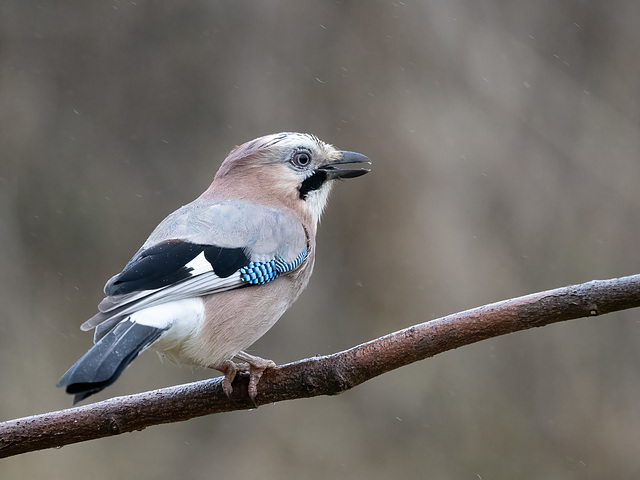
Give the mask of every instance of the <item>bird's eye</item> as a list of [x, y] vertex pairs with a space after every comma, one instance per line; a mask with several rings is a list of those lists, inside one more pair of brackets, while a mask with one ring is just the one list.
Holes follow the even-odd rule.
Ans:
[[302, 151], [300, 152], [295, 153], [291, 160], [294, 166], [299, 167], [307, 167], [311, 162], [311, 156], [308, 152]]

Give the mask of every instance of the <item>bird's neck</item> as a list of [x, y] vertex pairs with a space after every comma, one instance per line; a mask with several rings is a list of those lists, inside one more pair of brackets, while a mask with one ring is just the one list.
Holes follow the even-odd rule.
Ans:
[[307, 231], [315, 236], [319, 219], [315, 209], [310, 209], [295, 195], [284, 189], [278, 189], [271, 183], [245, 178], [236, 178], [232, 181], [216, 178], [200, 198], [210, 201], [242, 201], [286, 211], [295, 217], [299, 218]]

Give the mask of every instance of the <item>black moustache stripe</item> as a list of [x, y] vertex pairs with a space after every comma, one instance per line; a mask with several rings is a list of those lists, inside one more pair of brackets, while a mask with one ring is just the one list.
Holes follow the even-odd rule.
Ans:
[[306, 200], [307, 196], [311, 191], [318, 190], [324, 183], [327, 179], [327, 173], [321, 170], [316, 170], [311, 176], [304, 180], [299, 188], [299, 199]]

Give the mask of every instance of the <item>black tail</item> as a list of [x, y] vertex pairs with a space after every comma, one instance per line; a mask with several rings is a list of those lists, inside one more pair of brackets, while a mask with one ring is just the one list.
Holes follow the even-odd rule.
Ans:
[[159, 338], [164, 329], [135, 323], [128, 319], [121, 322], [105, 335], [63, 375], [57, 386], [66, 388], [66, 392], [74, 395], [74, 404], [103, 389], [115, 382], [123, 371], [137, 356], [142, 350]]

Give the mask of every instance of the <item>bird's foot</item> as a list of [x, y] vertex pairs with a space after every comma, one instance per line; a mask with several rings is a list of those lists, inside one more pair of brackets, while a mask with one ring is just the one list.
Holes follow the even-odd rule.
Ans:
[[249, 366], [250, 379], [248, 389], [249, 397], [257, 408], [255, 400], [257, 393], [257, 386], [260, 379], [264, 372], [268, 368], [272, 368], [276, 366], [275, 362], [245, 353], [241, 351], [235, 356], [238, 358], [246, 362]]
[[249, 363], [244, 363], [238, 364], [230, 360], [226, 360], [213, 368], [217, 369], [225, 375], [222, 381], [222, 388], [225, 395], [229, 398], [233, 390], [232, 383], [237, 375], [238, 371], [245, 372], [250, 371]]
[[226, 396], [229, 398], [233, 390], [232, 383], [238, 372], [248, 372], [250, 376], [248, 390], [249, 397], [255, 406], [257, 407], [255, 399], [257, 395], [257, 386], [262, 375], [267, 368], [272, 368], [276, 366], [275, 362], [248, 354], [245, 352], [240, 352], [235, 356], [244, 362], [236, 363], [230, 360], [227, 360], [212, 368], [214, 368], [225, 374], [221, 385]]

